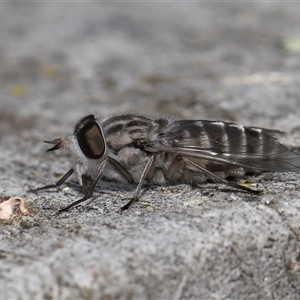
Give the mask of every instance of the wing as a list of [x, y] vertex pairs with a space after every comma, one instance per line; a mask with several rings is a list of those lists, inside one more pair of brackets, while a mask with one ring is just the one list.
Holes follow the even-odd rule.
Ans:
[[205, 161], [222, 165], [233, 165], [252, 170], [259, 170], [277, 172], [289, 172], [300, 171], [300, 157], [279, 143], [275, 135], [282, 132], [266, 129], [254, 127], [248, 127], [233, 123], [218, 121], [175, 121], [170, 124], [165, 132], [161, 132], [157, 141], [152, 147], [155, 151], [162, 151], [184, 157], [188, 157], [194, 161]]

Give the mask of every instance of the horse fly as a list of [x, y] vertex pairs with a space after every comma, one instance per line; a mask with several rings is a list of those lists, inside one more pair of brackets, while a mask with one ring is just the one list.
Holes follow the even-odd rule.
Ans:
[[44, 142], [55, 145], [49, 151], [65, 148], [69, 150], [74, 160], [74, 166], [55, 184], [42, 187], [31, 191], [35, 191], [59, 186], [64, 182], [75, 172], [83, 189], [84, 197], [61, 209], [59, 213], [65, 211], [78, 204], [92, 197], [96, 184], [100, 177], [110, 181], [137, 183], [137, 187], [132, 198], [120, 211], [126, 210], [133, 202], [138, 200], [141, 189], [145, 182], [156, 184], [164, 184], [168, 182], [183, 182], [196, 184], [211, 180], [224, 183], [235, 188], [257, 194], [259, 191], [240, 185], [233, 181], [227, 181], [228, 177], [238, 178], [242, 177], [247, 173], [255, 173], [259, 171], [280, 172], [294, 172], [300, 170], [300, 157], [278, 142], [275, 136], [279, 131], [255, 127], [248, 127], [230, 122], [198, 120], [183, 120], [179, 121], [165, 118], [152, 118], [134, 114], [117, 115], [101, 122], [95, 114], [91, 114], [82, 118], [77, 124], [72, 135], [67, 137]]

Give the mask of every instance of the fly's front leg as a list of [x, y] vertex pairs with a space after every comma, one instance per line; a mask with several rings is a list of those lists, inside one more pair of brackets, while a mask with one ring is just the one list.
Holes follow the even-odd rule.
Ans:
[[108, 161], [122, 177], [130, 183], [133, 183], [134, 181], [134, 180], [131, 174], [125, 169], [123, 165], [116, 160], [111, 157], [108, 157]]
[[128, 203], [122, 207], [121, 207], [120, 211], [122, 214], [122, 212], [130, 207], [130, 205], [138, 200], [141, 189], [153, 164], [155, 157], [155, 155], [151, 155], [143, 171], [142, 175], [140, 179], [137, 187], [134, 193], [134, 195]]
[[42, 190], [53, 188], [57, 188], [58, 187], [62, 184], [73, 174], [74, 170], [73, 168], [71, 169], [67, 172], [67, 173], [63, 175], [63, 177], [54, 184], [46, 185], [35, 189], [31, 189], [26, 192], [36, 192]]
[[101, 174], [106, 164], [107, 160], [106, 158], [100, 165], [94, 178], [89, 177], [91, 176], [83, 175], [82, 178], [82, 182], [84, 194], [84, 197], [59, 210], [57, 214], [59, 214], [66, 211], [80, 203], [81, 203], [91, 198], [93, 194], [93, 192]]
[[91, 198], [93, 193], [92, 191], [91, 193], [87, 195], [81, 199], [78, 200], [63, 208], [58, 211], [57, 214], [58, 215], [63, 212], [67, 211], [71, 208], [75, 206], [80, 203], [81, 203]]

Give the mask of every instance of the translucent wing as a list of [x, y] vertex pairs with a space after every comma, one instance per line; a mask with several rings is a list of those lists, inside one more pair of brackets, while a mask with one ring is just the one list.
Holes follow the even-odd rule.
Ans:
[[189, 157], [195, 161], [206, 161], [223, 165], [233, 165], [242, 167], [246, 169], [280, 172], [300, 171], [300, 157], [279, 143], [275, 135], [281, 133], [278, 131], [252, 127], [247, 127], [233, 123], [226, 122], [200, 121], [175, 121], [169, 125], [168, 130], [160, 134], [161, 137], [153, 147], [158, 151], [163, 151], [173, 153], [179, 156]]

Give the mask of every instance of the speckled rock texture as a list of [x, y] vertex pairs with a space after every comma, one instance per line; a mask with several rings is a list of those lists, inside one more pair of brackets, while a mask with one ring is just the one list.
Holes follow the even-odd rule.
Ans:
[[[46, 154], [47, 145], [41, 142], [70, 134], [79, 117], [95, 111], [103, 118], [122, 112], [136, 112], [149, 115], [169, 115], [181, 119], [227, 120], [250, 125], [278, 129], [288, 132], [282, 142], [297, 151], [300, 144], [300, 73], [299, 37], [300, 33], [299, 3], [172, 3], [143, 3], [0, 2], [0, 197], [18, 196], [26, 199], [30, 214], [0, 222], [0, 273], [1, 299], [202, 299], [300, 299], [300, 173], [262, 174], [252, 178], [263, 191], [262, 195], [254, 196], [239, 192], [222, 184], [204, 184], [198, 189], [187, 185], [149, 186], [142, 195], [141, 200], [120, 216], [119, 211], [135, 189], [135, 185], [99, 181], [91, 204], [79, 206], [57, 217], [56, 210], [82, 197], [82, 191], [75, 177], [71, 177], [62, 187], [33, 194], [26, 190], [53, 183], [72, 166], [72, 160], [64, 150]], [[198, 205], [184, 206], [189, 199], [196, 199]]]

